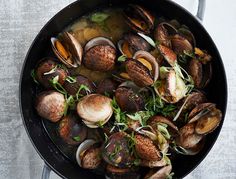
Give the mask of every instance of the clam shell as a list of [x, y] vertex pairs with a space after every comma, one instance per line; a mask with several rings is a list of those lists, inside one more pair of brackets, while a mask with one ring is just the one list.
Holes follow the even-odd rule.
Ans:
[[156, 59], [149, 53], [145, 51], [137, 51], [134, 55], [133, 57], [134, 59], [143, 58], [149, 62], [151, 64], [152, 68], [152, 73], [154, 81], [156, 81], [158, 79], [159, 75], [159, 64], [158, 64]]
[[102, 124], [105, 124], [109, 119], [112, 115], [113, 111], [111, 104], [111, 99], [105, 96], [98, 94], [91, 94], [82, 98], [78, 104], [77, 105], [77, 111], [78, 115], [82, 118], [84, 123], [89, 127], [90, 127], [94, 128], [97, 123], [97, 126], [95, 127], [99, 127], [98, 124], [98, 123], [102, 122]]
[[59, 40], [58, 39], [54, 37], [51, 38], [51, 42], [53, 51], [57, 57], [58, 57], [61, 62], [65, 64], [68, 68], [75, 68], [79, 66], [77, 65], [81, 65], [82, 61], [83, 48], [82, 47], [78, 41], [77, 41], [73, 35], [68, 32], [64, 32], [62, 35], [62, 41], [64, 42], [61, 42], [63, 46], [68, 48], [70, 49], [65, 49], [71, 53], [73, 64], [69, 63], [68, 60], [64, 59], [64, 58], [56, 48], [55, 46], [55, 42]]
[[80, 144], [76, 152], [76, 160], [80, 167], [82, 166], [81, 161], [80, 155], [82, 152], [86, 150], [94, 144], [97, 142], [91, 139], [88, 139], [86, 140]]

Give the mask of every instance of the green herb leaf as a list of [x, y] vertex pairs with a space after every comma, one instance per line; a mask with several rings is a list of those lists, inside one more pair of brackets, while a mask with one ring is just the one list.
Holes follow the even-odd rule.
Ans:
[[49, 80], [54, 89], [55, 89], [59, 92], [63, 94], [67, 97], [67, 93], [65, 89], [63, 87], [58, 81], [59, 81], [59, 76], [58, 75], [56, 76], [50, 80]]
[[127, 61], [126, 60], [127, 56], [126, 55], [122, 55], [118, 57], [118, 61], [121, 62]]
[[125, 131], [128, 127], [127, 123], [128, 123], [125, 112], [122, 112], [116, 101], [115, 97], [113, 97], [113, 101], [112, 99], [111, 103], [114, 113], [115, 117], [115, 121], [114, 125], [116, 125], [119, 129], [120, 130]]
[[34, 68], [31, 72], [31, 77], [32, 77], [34, 82], [37, 84], [38, 84], [40, 83], [36, 80], [36, 76]]
[[157, 126], [158, 131], [161, 132], [161, 133], [165, 138], [169, 140], [171, 137], [171, 136], [168, 131], [167, 129], [167, 125], [165, 125], [158, 123]]
[[138, 35], [145, 39], [149, 44], [155, 48], [156, 46], [155, 42], [152, 40], [154, 39], [152, 39], [148, 36], [141, 33], [138, 33]]
[[80, 136], [76, 136], [72, 138], [77, 142], [79, 142], [81, 140]]
[[66, 81], [68, 81], [70, 83], [76, 83], [76, 77], [67, 76]]
[[141, 159], [136, 158], [133, 163], [134, 163], [135, 166], [139, 166], [141, 162]]
[[93, 22], [100, 23], [106, 20], [110, 15], [102, 12], [97, 12], [93, 14], [92, 14], [90, 18], [91, 21]]
[[82, 96], [83, 98], [83, 95], [79, 93], [83, 90], [88, 94], [91, 93], [91, 90], [89, 89], [90, 88], [85, 85], [81, 84], [76, 94], [76, 98], [77, 102]]

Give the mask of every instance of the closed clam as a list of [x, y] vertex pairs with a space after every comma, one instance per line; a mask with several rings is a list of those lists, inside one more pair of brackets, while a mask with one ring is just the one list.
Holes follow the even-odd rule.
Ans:
[[87, 68], [91, 70], [106, 72], [106, 71], [110, 71], [114, 68], [115, 64], [116, 56], [116, 48], [112, 41], [106, 38], [102, 37], [96, 37], [88, 42], [85, 46], [84, 49], [84, 56], [83, 63], [85, 66]]
[[59, 124], [59, 126], [58, 131], [61, 138], [68, 144], [73, 145], [77, 145], [84, 141], [87, 136], [87, 129], [82, 122], [77, 120], [75, 116], [70, 115], [68, 116], [63, 117]]
[[112, 115], [113, 111], [111, 104], [111, 99], [105, 96], [98, 94], [91, 94], [82, 98], [77, 105], [77, 112], [79, 116], [80, 116], [85, 124], [86, 125], [91, 128], [97, 128], [100, 126], [105, 124], [109, 120]]
[[62, 85], [64, 84], [68, 75], [68, 71], [62, 67], [59, 63], [56, 62], [56, 59], [50, 57], [46, 57], [46, 58], [41, 59], [37, 65], [36, 69], [35, 70], [36, 80], [37, 78], [38, 82], [46, 88], [51, 88], [52, 86], [52, 79], [58, 76], [58, 83]]
[[[72, 82], [68, 80], [68, 81], [66, 80], [63, 86], [67, 92], [71, 95], [76, 95], [76, 93], [77, 93], [79, 89], [83, 87], [84, 88], [79, 91], [80, 96], [81, 95], [86, 95], [91, 93], [95, 91], [95, 86], [93, 82], [86, 77], [82, 75], [76, 75], [78, 76], [74, 77], [74, 81], [72, 81]], [[84, 89], [85, 88], [87, 89]]]
[[40, 93], [37, 97], [35, 107], [37, 111], [37, 112], [40, 116], [53, 122], [55, 122], [59, 121], [62, 117], [64, 113], [64, 111], [66, 107], [66, 101], [64, 95], [58, 92], [54, 91], [47, 91]]
[[73, 35], [68, 32], [63, 32], [59, 38], [52, 37], [51, 40], [52, 47], [53, 51], [60, 61], [65, 64], [68, 68], [75, 68], [82, 64], [82, 60], [83, 50], [80, 44]]
[[139, 89], [136, 85], [131, 82], [132, 83], [123, 83], [116, 89], [115, 94], [115, 98], [118, 104], [122, 111], [130, 112], [134, 112], [139, 111], [144, 109], [144, 98], [139, 94], [137, 90]]
[[104, 145], [102, 151], [102, 157], [104, 161], [113, 166], [119, 167], [122, 168], [128, 167], [132, 165], [133, 165], [134, 158], [135, 157], [131, 155], [131, 152], [129, 146], [129, 135], [124, 132], [117, 132], [110, 136], [107, 141]]

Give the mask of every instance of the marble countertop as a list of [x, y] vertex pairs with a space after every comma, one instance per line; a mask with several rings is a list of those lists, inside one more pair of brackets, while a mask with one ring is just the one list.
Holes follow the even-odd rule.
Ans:
[[[20, 73], [24, 58], [31, 43], [36, 35], [45, 23], [55, 14], [61, 9], [73, 1], [71, 0], [15, 0], [1, 0], [0, 3], [0, 107], [0, 178], [11, 179], [11, 178], [20, 179], [25, 179], [32, 178], [36, 179], [41, 177], [43, 162], [34, 149], [29, 140], [23, 126], [18, 103], [18, 89]], [[229, 88], [228, 108], [224, 124], [218, 140], [209, 154], [201, 164], [190, 174], [185, 179], [232, 179], [236, 178], [236, 122], [235, 118], [236, 114], [236, 61], [234, 55], [236, 44], [235, 31], [236, 33], [236, 1], [232, 0], [223, 1], [219, 0], [208, 0], [206, 5], [206, 11], [203, 24], [210, 34], [215, 42], [221, 54], [226, 70]], [[178, 0], [179, 3], [184, 3], [191, 5], [194, 0]], [[52, 173], [51, 179], [56, 179], [60, 178], [56, 174]], [[190, 8], [191, 13], [196, 10]]]

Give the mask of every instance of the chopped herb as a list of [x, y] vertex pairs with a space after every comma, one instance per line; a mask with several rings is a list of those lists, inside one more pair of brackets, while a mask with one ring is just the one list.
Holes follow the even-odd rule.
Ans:
[[187, 123], [188, 121], [188, 113], [185, 113], [184, 118], [184, 122]]
[[65, 95], [66, 96], [67, 96], [67, 92], [66, 91], [63, 87], [58, 81], [59, 81], [59, 76], [58, 75], [56, 76], [50, 80], [49, 80], [53, 87], [55, 89], [59, 92]]
[[97, 122], [96, 125], [101, 128], [105, 127], [103, 126], [104, 124], [104, 122], [105, 121], [101, 120]]
[[76, 83], [76, 77], [67, 76], [66, 81], [68, 81], [70, 83]]
[[114, 124], [115, 125], [120, 129], [118, 130], [123, 130], [123, 131], [127, 129], [128, 127], [127, 123], [128, 123], [125, 112], [122, 112], [116, 101], [115, 97], [114, 97], [111, 103], [114, 113], [115, 117], [115, 121], [116, 120]]
[[108, 137], [106, 133], [104, 133], [105, 143], [107, 142], [109, 137]]
[[104, 94], [105, 96], [110, 97], [110, 94], [109, 93], [105, 91]]
[[34, 68], [31, 72], [31, 77], [32, 77], [34, 82], [37, 84], [38, 84], [40, 83], [36, 80], [36, 76]]
[[171, 104], [167, 104], [169, 105], [164, 105], [166, 106], [162, 109], [161, 113], [165, 116], [167, 116], [176, 109], [176, 106]]
[[121, 62], [127, 61], [126, 60], [127, 56], [126, 55], [122, 55], [118, 57], [118, 61]]
[[141, 160], [142, 159], [136, 158], [133, 163], [135, 166], [139, 166], [141, 162]]
[[83, 97], [83, 95], [79, 93], [83, 90], [88, 94], [91, 92], [89, 88], [85, 85], [81, 84], [75, 96], [77, 101], [82, 97]]
[[158, 123], [157, 126], [158, 131], [161, 132], [161, 133], [165, 138], [169, 140], [171, 137], [171, 136], [168, 131], [167, 129], [167, 125], [162, 123]]
[[64, 116], [66, 116], [68, 111], [68, 108], [70, 108], [74, 109], [76, 104], [75, 102], [76, 102], [71, 94], [66, 100], [66, 106], [64, 110]]
[[97, 12], [93, 14], [92, 14], [90, 18], [91, 21], [93, 22], [100, 23], [106, 20], [110, 15], [102, 12]]
[[72, 138], [77, 142], [79, 142], [81, 140], [80, 136], [76, 136]]
[[148, 36], [141, 33], [138, 33], [138, 35], [142, 37], [144, 39], [152, 46], [155, 48], [156, 46], [155, 41], [154, 43], [153, 39]]
[[114, 151], [109, 155], [109, 157], [112, 161], [116, 155], [122, 150], [122, 146], [120, 144], [116, 144]]
[[132, 132], [128, 137], [128, 146], [130, 153], [131, 156], [134, 155], [136, 156], [137, 155], [135, 151], [135, 147], [136, 141], [135, 142], [134, 132]]
[[147, 120], [155, 114], [151, 111], [139, 111], [133, 114], [126, 114], [126, 117], [127, 115], [130, 119], [134, 120], [138, 120], [142, 126], [147, 126]]
[[165, 178], [168, 179], [172, 179], [174, 175], [174, 172], [172, 172]]
[[95, 14], [91, 15], [90, 19], [91, 21], [96, 23], [106, 32], [110, 32], [110, 29], [108, 28], [106, 22], [105, 24], [106, 19], [110, 17], [110, 15], [105, 13], [100, 12], [96, 12], [98, 13], [93, 13]]

